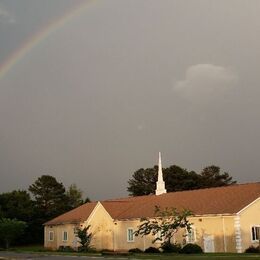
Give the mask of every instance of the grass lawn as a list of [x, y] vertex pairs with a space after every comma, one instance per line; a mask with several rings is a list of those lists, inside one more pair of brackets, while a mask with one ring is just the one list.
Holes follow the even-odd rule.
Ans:
[[[176, 254], [148, 254], [142, 253], [144, 254], [135, 254], [127, 256], [118, 256], [119, 258], [130, 259], [147, 259], [154, 260], [152, 259], [164, 260], [168, 260], [172, 259], [181, 260], [223, 260], [233, 259], [234, 260], [238, 259], [247, 260], [260, 259], [260, 254], [244, 254], [228, 253], [196, 254], [192, 255]], [[7, 251], [11, 251], [19, 253], [35, 253], [55, 255], [65, 255], [84, 256], [84, 255], [97, 257], [102, 255], [99, 253], [87, 253], [67, 252], [47, 251], [43, 246], [39, 245], [33, 245], [31, 246], [22, 246], [11, 248]], [[104, 257], [108, 259], [112, 257], [111, 255], [107, 257]], [[117, 257], [112, 256], [116, 259]]]

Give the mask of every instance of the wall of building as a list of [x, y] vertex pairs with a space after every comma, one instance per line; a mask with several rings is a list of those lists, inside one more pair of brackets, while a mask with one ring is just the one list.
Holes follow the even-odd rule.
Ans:
[[[66, 246], [75, 247], [77, 246], [76, 239], [74, 232], [75, 229], [77, 225], [73, 224], [65, 224], [61, 225], [57, 225], [49, 226], [45, 226], [44, 231], [44, 247], [49, 248], [55, 250], [59, 248], [59, 246]], [[64, 241], [63, 238], [63, 232], [66, 231], [68, 235], [68, 237], [67, 241]], [[49, 238], [49, 232], [53, 232], [53, 241], [50, 241]]]
[[242, 252], [244, 252], [244, 250], [250, 246], [256, 246], [260, 245], [258, 241], [253, 242], [252, 240], [252, 236], [251, 232], [252, 226], [256, 225], [260, 225], [260, 197], [259, 199], [246, 208], [239, 214], [240, 220], [241, 238]]
[[[190, 218], [190, 221], [193, 225], [195, 232], [195, 243], [201, 246], [205, 252], [208, 247], [215, 252], [242, 252], [251, 245], [257, 245], [257, 242], [252, 242], [251, 235], [251, 229], [253, 225], [260, 225], [260, 199], [241, 212], [238, 216], [234, 215], [224, 216], [212, 216], [194, 217]], [[130, 228], [136, 230], [140, 224], [140, 220], [134, 220], [114, 221], [101, 204], [98, 204], [87, 221], [81, 224], [81, 227], [91, 225], [90, 231], [93, 233], [92, 246], [97, 249], [124, 250], [128, 250], [132, 248], [140, 248], [142, 251], [151, 246], [159, 247], [161, 243], [151, 243], [155, 238], [151, 235], [143, 237], [139, 236], [134, 238], [134, 241], [128, 241], [127, 236], [127, 230]], [[49, 248], [56, 249], [60, 246], [68, 246], [75, 247], [75, 239], [74, 229], [77, 225], [69, 224], [63, 224], [65, 225], [47, 226], [45, 228], [45, 240], [44, 245]], [[185, 244], [186, 240], [184, 235], [186, 231], [182, 230], [174, 236], [174, 242], [182, 244]], [[54, 231], [54, 241], [48, 241], [49, 234], [48, 236], [49, 231]], [[68, 241], [63, 241], [62, 236], [64, 231], [68, 231]], [[205, 243], [210, 237], [210, 247]]]
[[113, 220], [101, 204], [98, 204], [98, 205], [94, 210], [88, 220], [88, 221], [84, 222], [83, 226], [91, 225], [90, 226], [90, 232], [92, 232], [93, 236], [91, 243], [91, 246], [98, 250], [105, 249], [114, 250], [114, 225]]
[[[234, 225], [234, 216], [205, 216], [201, 217], [196, 217], [190, 218], [190, 222], [193, 223], [193, 227], [195, 231], [195, 243], [201, 246], [204, 251], [207, 251], [206, 242], [207, 238], [208, 239], [212, 240], [212, 250], [215, 252], [235, 252], [235, 248]], [[184, 237], [180, 237], [180, 234], [178, 234], [178, 243]]]

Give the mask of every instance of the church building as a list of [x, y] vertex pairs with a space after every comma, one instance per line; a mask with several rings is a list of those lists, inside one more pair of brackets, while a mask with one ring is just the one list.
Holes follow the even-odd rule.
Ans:
[[75, 232], [75, 228], [83, 228], [89, 224], [93, 237], [90, 245], [99, 250], [104, 249], [109, 249], [115, 251], [123, 251], [135, 248], [143, 250], [151, 246], [156, 247], [161, 247], [159, 242], [152, 243], [155, 237], [151, 235], [143, 236], [135, 236], [134, 232], [140, 224], [142, 218], [155, 217], [155, 207], [158, 206], [162, 209], [169, 208], [176, 208], [177, 210], [188, 209], [194, 214], [188, 219], [192, 225], [192, 231], [185, 236], [185, 230], [178, 232], [175, 236], [173, 242], [182, 244], [191, 243], [195, 243], [202, 247], [204, 252], [242, 252], [251, 245], [256, 246], [259, 244], [260, 236], [260, 182], [244, 184], [237, 184], [229, 186], [202, 189], [167, 193], [163, 179], [161, 156], [159, 153], [158, 174], [155, 195], [140, 196], [92, 202], [83, 205], [57, 217], [49, 221], [44, 224], [44, 245], [46, 248], [57, 249], [61, 246], [69, 246], [73, 248], [79, 246]]

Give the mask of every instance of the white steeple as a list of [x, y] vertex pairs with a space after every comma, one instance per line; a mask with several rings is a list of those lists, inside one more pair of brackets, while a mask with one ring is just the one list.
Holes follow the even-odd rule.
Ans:
[[161, 154], [159, 151], [159, 155], [158, 170], [158, 181], [156, 183], [156, 195], [160, 195], [165, 193], [167, 192], [165, 188], [165, 182], [163, 180], [162, 165], [161, 158]]

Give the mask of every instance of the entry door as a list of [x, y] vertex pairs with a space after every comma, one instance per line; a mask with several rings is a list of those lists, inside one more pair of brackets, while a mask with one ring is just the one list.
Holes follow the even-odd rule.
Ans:
[[214, 238], [213, 235], [204, 235], [204, 251], [205, 253], [210, 252], [215, 252], [214, 242]]

